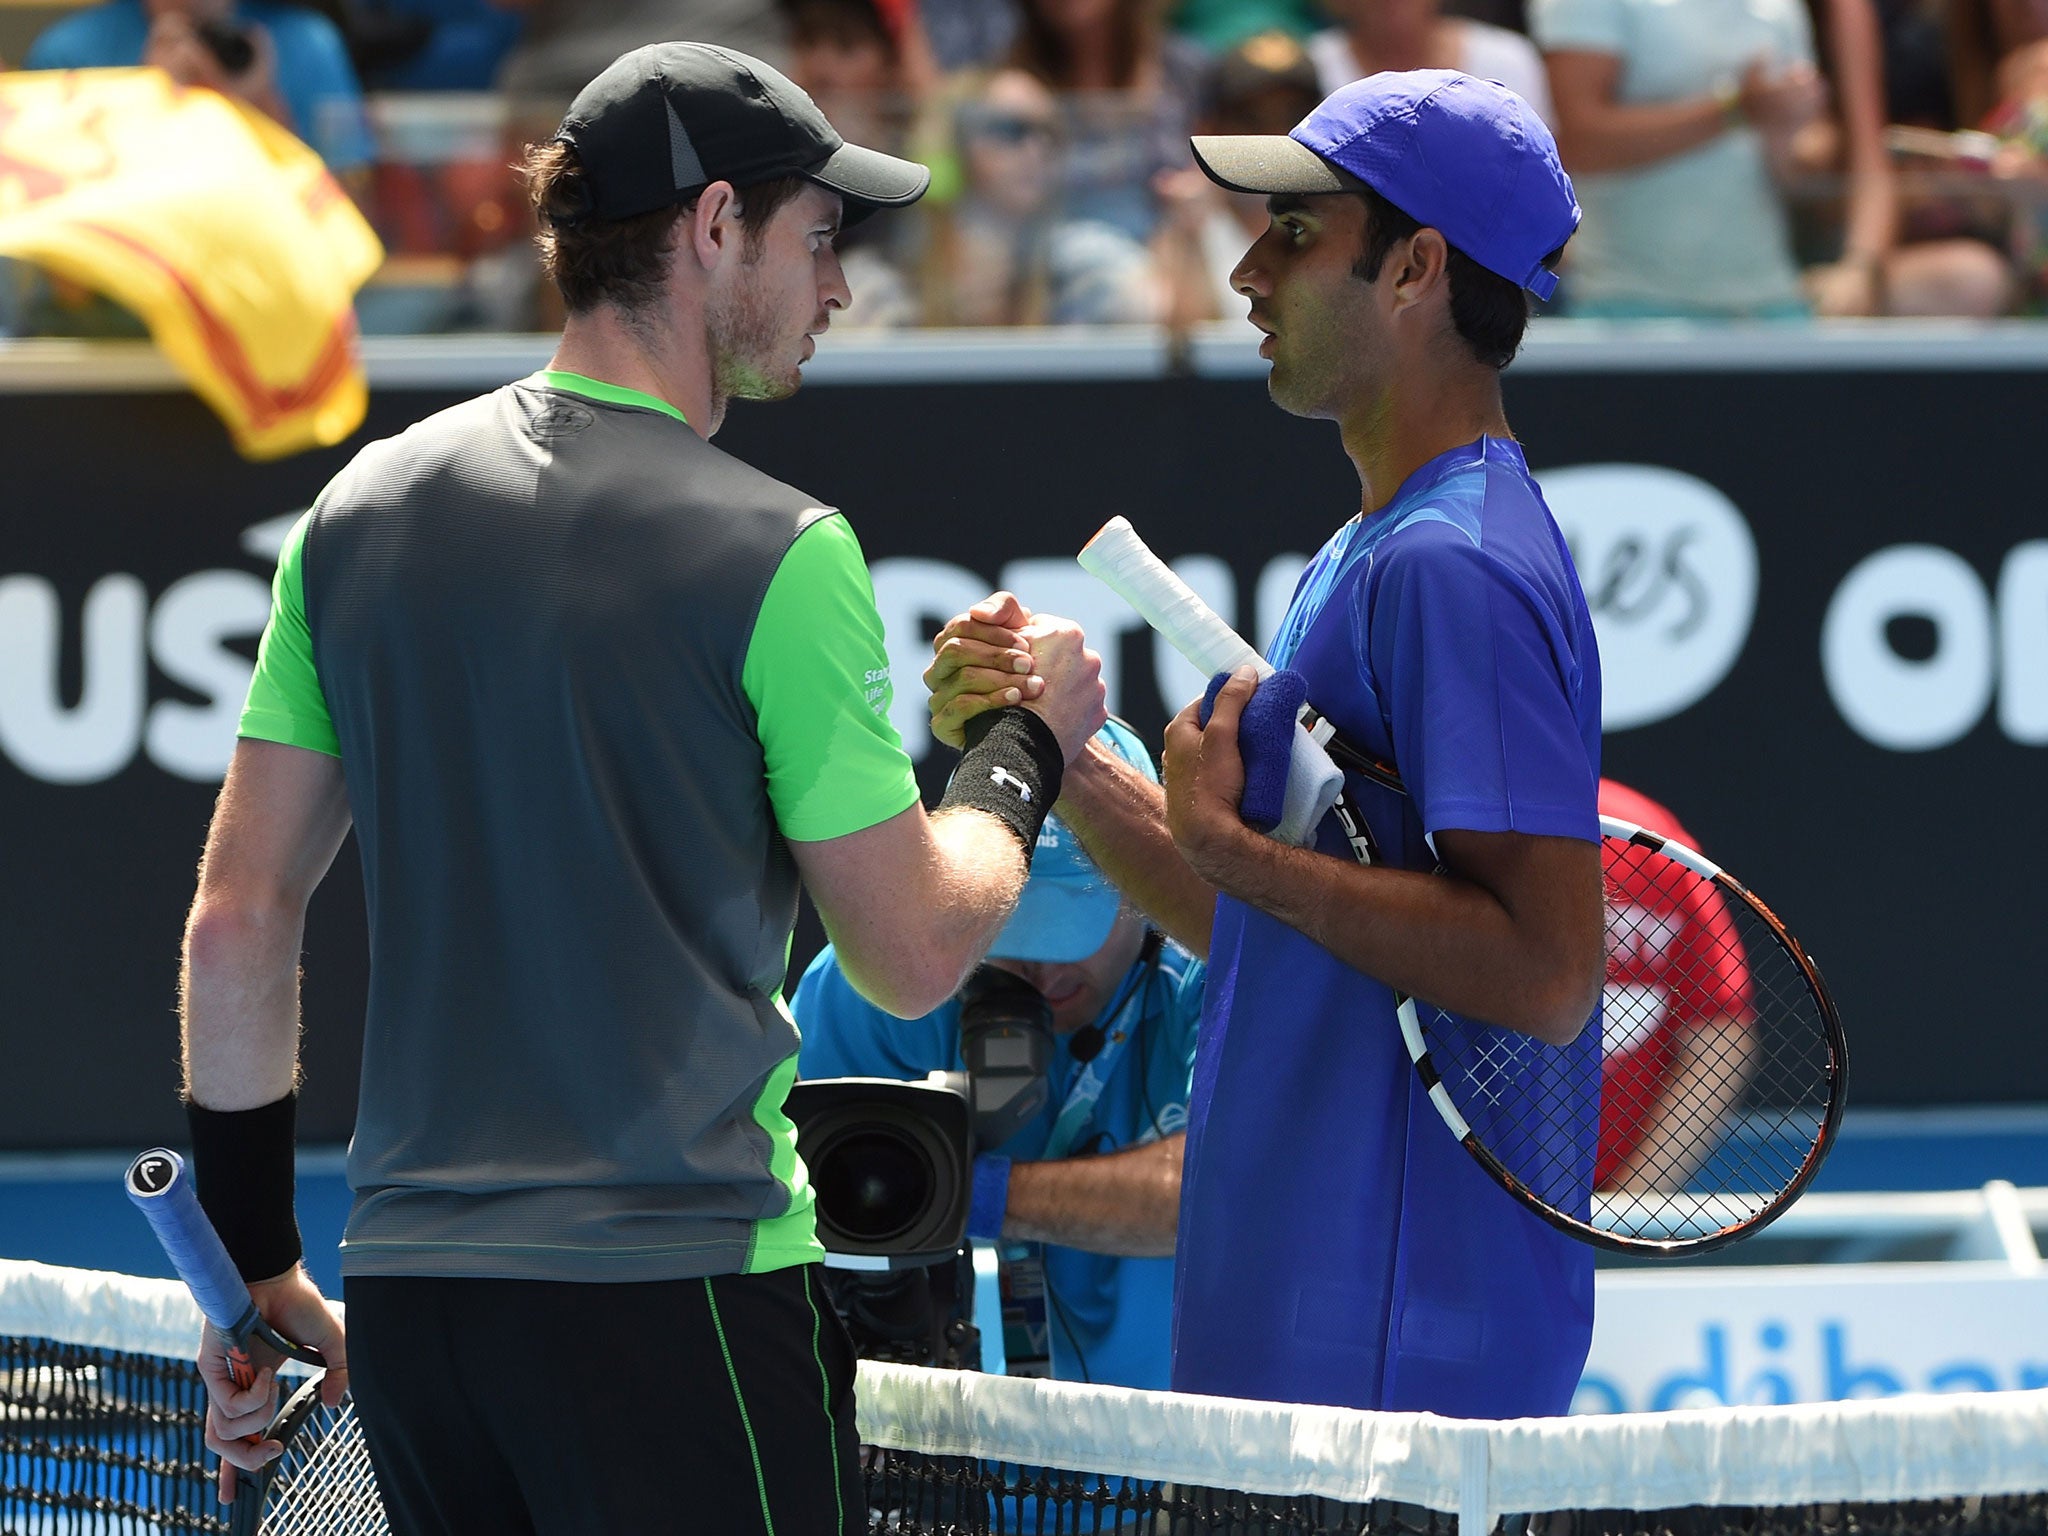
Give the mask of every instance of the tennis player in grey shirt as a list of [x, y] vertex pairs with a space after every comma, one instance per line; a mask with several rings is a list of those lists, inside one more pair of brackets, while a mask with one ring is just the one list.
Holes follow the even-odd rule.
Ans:
[[[801, 880], [857, 986], [897, 1015], [923, 1015], [950, 995], [1008, 918], [1065, 765], [1105, 718], [1098, 660], [1063, 621], [981, 655], [1008, 700], [971, 744], [944, 803], [927, 818], [888, 716], [887, 656], [861, 551], [844, 516], [710, 445], [729, 399], [786, 396], [847, 291], [833, 244], [842, 219], [920, 196], [924, 168], [843, 143], [808, 98], [763, 63], [718, 48], [675, 42], [628, 53], [593, 82], [527, 164], [548, 264], [571, 317], [551, 367], [362, 450], [292, 532], [188, 927], [183, 991], [187, 1087], [199, 1197], [272, 1325], [328, 1354], [332, 1395], [351, 1385], [397, 1533], [861, 1531], [851, 1349], [819, 1285], [812, 1195], [783, 1106], [799, 1043], [779, 994]], [[352, 824], [362, 848], [372, 967], [344, 1267], [348, 1336], [302, 1274], [291, 1196], [298, 955], [306, 903]], [[238, 1392], [208, 1338], [209, 1444], [234, 1469], [261, 1465], [274, 1381]], [[681, 1419], [652, 1455], [637, 1424]]]

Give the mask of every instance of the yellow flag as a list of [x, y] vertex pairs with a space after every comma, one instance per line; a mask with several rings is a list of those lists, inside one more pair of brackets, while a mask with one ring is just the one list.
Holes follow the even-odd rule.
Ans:
[[154, 68], [0, 73], [0, 255], [16, 257], [112, 298], [142, 317], [159, 347], [226, 423], [245, 457], [267, 459], [343, 441], [363, 420], [368, 394], [356, 348], [353, 295], [384, 258], [375, 234], [312, 150], [258, 111], [205, 89], [182, 88]]

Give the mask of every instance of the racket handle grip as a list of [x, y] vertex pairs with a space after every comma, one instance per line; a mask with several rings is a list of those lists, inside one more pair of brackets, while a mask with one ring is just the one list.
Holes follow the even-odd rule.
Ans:
[[245, 1345], [261, 1321], [247, 1286], [199, 1204], [190, 1170], [176, 1151], [156, 1147], [139, 1155], [131, 1164], [123, 1181], [129, 1197], [149, 1222], [165, 1252], [209, 1322], [230, 1341], [229, 1363], [238, 1385], [246, 1386], [256, 1373], [248, 1362]]
[[1198, 670], [1209, 676], [1250, 663], [1262, 678], [1271, 675], [1273, 668], [1147, 547], [1126, 518], [1119, 516], [1104, 525], [1081, 551], [1077, 563], [1116, 592]]

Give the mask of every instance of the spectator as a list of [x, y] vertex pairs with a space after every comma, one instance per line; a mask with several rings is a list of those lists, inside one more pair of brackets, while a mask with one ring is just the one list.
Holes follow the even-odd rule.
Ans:
[[760, 59], [779, 69], [788, 66], [786, 25], [773, 0], [581, 0], [503, 0], [507, 7], [526, 13], [523, 39], [507, 60], [498, 84], [512, 99], [515, 118], [544, 126], [525, 136], [538, 141], [550, 135], [575, 93], [624, 52], [653, 41], [683, 39], [727, 47]]
[[1939, 126], [1972, 127], [1985, 122], [2008, 98], [2012, 81], [2005, 72], [2023, 51], [2048, 39], [2048, 4], [2038, 0], [1945, 0], [1944, 9], [1948, 61], [1956, 120]]
[[2009, 42], [1993, 76], [1996, 102], [1983, 119], [1983, 127], [2000, 141], [1991, 169], [2014, 189], [2011, 246], [2018, 267], [2025, 307], [2037, 313], [2048, 309], [2048, 17], [2038, 5], [2030, 9], [2007, 7], [2006, 36]]
[[1825, 316], [1892, 315], [1953, 315], [1982, 318], [2002, 313], [2011, 303], [2014, 286], [2007, 258], [1981, 240], [1952, 237], [1905, 238], [1896, 175], [1883, 137], [1887, 118], [1885, 43], [1880, 14], [1873, 0], [1812, 0], [1824, 45], [1823, 53], [1838, 109], [1833, 120], [1819, 123], [1798, 141], [1803, 168], [1842, 171], [1846, 176], [1845, 227], [1840, 258], [1808, 269], [1804, 282], [1816, 312]]
[[1020, 30], [1009, 61], [1058, 95], [1066, 136], [1064, 183], [1066, 212], [1077, 218], [1108, 223], [1140, 243], [1150, 239], [1160, 213], [1151, 188], [1160, 171], [1189, 165], [1187, 141], [1208, 59], [1197, 43], [1161, 28], [1153, 0], [1022, 0]]
[[1498, 81], [1522, 96], [1546, 122], [1556, 123], [1542, 58], [1524, 35], [1498, 26], [1445, 13], [1438, 0], [1324, 0], [1325, 7], [1340, 24], [1315, 33], [1307, 42], [1325, 95], [1368, 75], [1387, 70], [1447, 68]]
[[1053, 96], [1039, 80], [1017, 69], [998, 72], [959, 106], [954, 116], [955, 148], [962, 185], [956, 201], [928, 213], [920, 268], [927, 323], [942, 325], [1006, 325], [1157, 322], [1165, 313], [1164, 293], [1146, 247], [1112, 224], [1065, 216], [1060, 207], [1061, 120]]
[[[1570, 304], [1578, 315], [1774, 319], [1807, 315], [1994, 314], [2005, 306], [2010, 285], [2004, 262], [1983, 243], [1956, 239], [1901, 243], [1896, 187], [1884, 147], [1883, 42], [1872, 0], [1816, 0], [1841, 113], [1833, 122], [1822, 116], [1828, 94], [1816, 69], [1811, 19], [1802, 0], [1692, 0], [1679, 7], [1652, 0], [1534, 0], [1531, 19], [1550, 71], [1561, 144], [1587, 214], [1574, 250]], [[1847, 193], [1842, 256], [1799, 275], [1779, 179], [1798, 169], [1845, 172]]]
[[[890, 153], [909, 154], [918, 106], [930, 89], [936, 71], [912, 0], [781, 0], [789, 28], [790, 75], [851, 141], [879, 147]], [[842, 328], [908, 325], [917, 321], [917, 298], [888, 252], [903, 227], [891, 213], [885, 212], [843, 231], [837, 246], [854, 299], [834, 322]]]
[[[1169, 322], [1175, 326], [1246, 315], [1246, 300], [1231, 287], [1231, 272], [1269, 223], [1265, 199], [1255, 194], [1228, 192], [1192, 166], [1162, 173], [1156, 186], [1166, 213], [1154, 245], [1160, 272], [1172, 291]], [[1271, 31], [1254, 36], [1223, 53], [1214, 66], [1198, 131], [1205, 134], [1285, 135], [1323, 99], [1315, 66], [1300, 42], [1285, 32]]]
[[1019, 23], [1016, 0], [918, 0], [918, 11], [938, 68], [949, 73], [987, 69], [1007, 57], [1016, 39]]
[[1883, 75], [1891, 122], [1941, 129], [1957, 127], [1954, 97], [1949, 74], [1949, 53], [1941, 7], [1922, 0], [1875, 0], [1883, 41]]
[[[2034, 0], [1947, 0], [1933, 16], [1910, 0], [1876, 0], [1883, 27], [1889, 121], [1937, 132], [1892, 136], [1892, 150], [1910, 170], [1936, 172], [1936, 185], [1902, 189], [1899, 221], [1908, 238], [1966, 246], [1970, 240], [2008, 253], [2012, 294], [2024, 310], [2039, 311], [2048, 300], [2048, 111], [2048, 8]], [[1981, 130], [1947, 138], [1942, 130]], [[1970, 184], [1988, 172], [1978, 191]]]
[[936, 71], [912, 0], [781, 0], [788, 27], [791, 79], [818, 101], [834, 123], [846, 123], [845, 133], [859, 143], [878, 143], [897, 153], [908, 137], [916, 108], [934, 88]]
[[103, 0], [54, 22], [32, 45], [24, 65], [32, 70], [155, 65], [186, 86], [203, 86], [251, 104], [294, 132], [358, 192], [374, 152], [360, 86], [338, 30], [325, 18], [296, 6], [264, 0]]
[[1526, 0], [1446, 0], [1444, 8], [1447, 13], [1525, 34], [1528, 30]]
[[1823, 98], [1804, 0], [1532, 0], [1530, 25], [1548, 66], [1561, 151], [1585, 213], [1572, 253], [1569, 299], [1573, 314], [1606, 316], [1795, 317], [1807, 313], [1772, 167], [1789, 164], [1792, 138], [1819, 114]]
[[1296, 39], [1305, 37], [1320, 24], [1317, 0], [1178, 0], [1171, 10], [1171, 24], [1177, 32], [1193, 38], [1215, 53], [1231, 50], [1254, 36], [1275, 30]]
[[[1678, 1190], [1717, 1145], [1720, 1137], [1680, 1136], [1663, 1128], [1673, 1117], [1726, 1129], [1755, 1070], [1753, 982], [1739, 937], [1720, 894], [1670, 863], [1609, 841], [1603, 845], [1603, 866], [1612, 899], [1634, 910], [1630, 923], [1610, 925], [1603, 997], [1602, 1127], [1596, 1181], [1602, 1191], [1631, 1194]], [[1603, 777], [1598, 784], [1598, 811], [1696, 849], [1697, 843], [1668, 809], [1627, 786]], [[1678, 1158], [1656, 1148], [1690, 1145]]]
[[331, 18], [342, 33], [363, 83], [372, 91], [487, 91], [493, 88], [504, 60], [518, 41], [525, 20], [519, 8], [492, 0], [318, 0], [314, 7]]

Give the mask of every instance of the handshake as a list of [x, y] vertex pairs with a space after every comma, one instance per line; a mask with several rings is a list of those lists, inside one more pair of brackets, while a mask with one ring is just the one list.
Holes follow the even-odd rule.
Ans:
[[[1299, 676], [1282, 672], [1262, 687], [1249, 666], [1213, 679], [1205, 697], [1187, 706], [1167, 729], [1164, 800], [1167, 826], [1184, 857], [1202, 873], [1228, 845], [1242, 846], [1247, 828], [1298, 845], [1307, 843], [1342, 787], [1341, 773], [1295, 724], [1303, 693]], [[947, 623], [934, 639], [934, 660], [925, 672], [933, 734], [942, 742], [961, 748], [965, 723], [986, 710], [1020, 705], [1038, 712], [1055, 734], [1070, 766], [1108, 716], [1098, 657], [1072, 620], [1032, 613], [1015, 595], [999, 591]]]
[[999, 591], [948, 622], [934, 639], [934, 660], [924, 674], [934, 736], [959, 749], [966, 721], [987, 710], [1022, 705], [1040, 715], [1057, 738], [1069, 764], [1108, 719], [1100, 656], [1086, 645], [1082, 629], [1071, 621], [1049, 615], [1035, 615], [1012, 594]]

